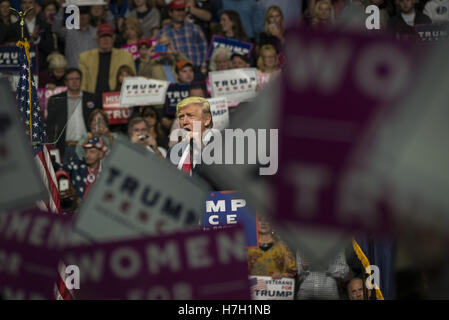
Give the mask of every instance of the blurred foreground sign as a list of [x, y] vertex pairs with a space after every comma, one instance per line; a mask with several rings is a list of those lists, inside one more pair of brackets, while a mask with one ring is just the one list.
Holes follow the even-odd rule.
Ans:
[[135, 237], [147, 234], [155, 234], [198, 226], [204, 210], [204, 204], [209, 190], [200, 181], [186, 175], [180, 171], [168, 161], [162, 159], [138, 145], [134, 145], [126, 141], [118, 140], [105, 161], [99, 180], [95, 183], [82, 205], [77, 215], [74, 231], [85, 238], [96, 242], [127, 237]]
[[54, 290], [55, 282], [58, 276], [58, 264], [62, 247], [67, 243], [69, 231], [68, 219], [64, 216], [35, 210], [20, 212], [14, 211], [0, 215], [0, 294], [3, 299], [21, 300], [26, 299], [54, 299]]
[[396, 103], [409, 92], [416, 69], [417, 54], [409, 44], [389, 39], [356, 34], [310, 31], [306, 32], [292, 31], [288, 37], [287, 58], [289, 65], [283, 74], [282, 97], [280, 123], [280, 163], [275, 187], [276, 218], [281, 220], [351, 231], [371, 231], [379, 233], [388, 232], [390, 214], [386, 207], [387, 184], [380, 175], [366, 167], [365, 160], [371, 150], [370, 144], [381, 128], [384, 120], [390, 116]]
[[79, 266], [81, 277], [80, 290], [76, 290], [75, 294], [77, 299], [146, 299], [150, 300], [159, 299], [174, 299], [178, 300], [191, 299], [250, 299], [244, 233], [240, 228], [232, 228], [223, 230], [211, 231], [194, 231], [154, 237], [147, 237], [136, 240], [132, 240], [77, 247], [67, 250], [64, 261]]
[[24, 132], [24, 126], [19, 118], [19, 114], [14, 96], [10, 89], [9, 81], [5, 78], [0, 80], [0, 95], [2, 98], [3, 106], [0, 112], [0, 185], [2, 192], [0, 192], [0, 212], [21, 207], [25, 207], [36, 202], [36, 201], [45, 199], [48, 195], [33, 159], [33, 153], [26, 136]]

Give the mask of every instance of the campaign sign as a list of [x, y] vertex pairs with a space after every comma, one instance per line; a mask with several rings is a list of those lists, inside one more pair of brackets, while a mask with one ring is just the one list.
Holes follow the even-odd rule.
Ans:
[[203, 220], [203, 227], [206, 229], [210, 229], [215, 230], [233, 226], [238, 224], [244, 227], [246, 239], [246, 246], [251, 248], [258, 247], [258, 230], [256, 218], [256, 214], [243, 198], [234, 191], [219, 191], [215, 192], [210, 192], [208, 200], [206, 202], [206, 208]]
[[103, 109], [107, 114], [109, 123], [112, 125], [119, 124], [123, 124], [128, 123], [129, 119], [132, 115], [133, 109], [128, 107], [120, 107], [120, 92], [106, 92], [102, 94]]
[[47, 111], [48, 103], [48, 99], [52, 96], [66, 91], [68, 87], [57, 87], [53, 89], [41, 88], [37, 89], [37, 94], [39, 102], [39, 105], [44, 119], [47, 119], [47, 115], [48, 115]]
[[[283, 73], [279, 131], [280, 135], [279, 169], [275, 178], [278, 187], [274, 188], [276, 204], [276, 218], [280, 220], [350, 231], [370, 231], [385, 233], [389, 231], [390, 212], [386, 208], [388, 187], [382, 176], [366, 168], [369, 147], [380, 127], [400, 99], [406, 95], [412, 84], [419, 52], [410, 44], [379, 36], [346, 32], [337, 32], [295, 29], [288, 36], [287, 59], [290, 63]], [[317, 55], [323, 58], [316, 60]]]
[[270, 277], [264, 276], [250, 276], [250, 286], [252, 298], [254, 300], [293, 300], [294, 298], [295, 280], [292, 278], [288, 278], [274, 279]]
[[175, 115], [176, 113], [176, 107], [179, 102], [185, 98], [189, 97], [189, 93], [190, 85], [188, 84], [181, 84], [171, 83], [167, 89], [165, 105], [166, 113], [169, 115]]
[[5, 78], [0, 79], [0, 96], [2, 99], [2, 108], [0, 112], [0, 185], [2, 192], [0, 192], [0, 213], [6, 210], [15, 209], [28, 206], [35, 203], [36, 201], [48, 198], [48, 194], [33, 158], [33, 153], [29, 141], [24, 133], [25, 129], [18, 112], [15, 95], [10, 89], [9, 81]]
[[215, 49], [222, 47], [228, 48], [232, 54], [236, 53], [241, 55], [245, 55], [249, 57], [253, 48], [253, 43], [241, 41], [234, 39], [226, 38], [222, 36], [214, 35], [211, 40], [211, 42], [208, 51], [207, 59], [211, 58]]
[[122, 46], [121, 45], [121, 49], [128, 52], [132, 54], [134, 60], [136, 60], [140, 56], [138, 48], [137, 43], [132, 43], [134, 44], [126, 44]]
[[160, 105], [165, 103], [165, 97], [169, 82], [165, 81], [143, 78], [145, 77], [128, 77], [124, 79], [121, 90], [120, 99], [120, 106], [130, 106], [153, 105]]
[[[0, 46], [0, 73], [19, 73], [21, 67], [19, 64], [19, 56], [20, 48], [14, 45], [7, 45], [5, 46]], [[36, 45], [30, 45], [30, 50], [31, 72], [33, 74], [38, 74], [38, 63], [36, 51]]]
[[239, 228], [231, 228], [226, 230], [206, 231], [197, 230], [188, 232], [174, 233], [156, 237], [144, 237], [138, 239], [79, 246], [67, 249], [64, 258], [67, 263], [79, 266], [80, 270], [80, 289], [75, 292], [76, 299], [116, 299], [139, 300], [164, 300], [173, 299], [177, 300], [234, 299], [250, 299], [244, 232]]
[[244, 68], [240, 69], [235, 69], [211, 72], [209, 73], [212, 95], [213, 98], [226, 97], [228, 101], [235, 102], [244, 102], [252, 100], [256, 95], [257, 86], [258, 82], [257, 69], [253, 68]]
[[268, 73], [258, 73], [258, 82], [259, 90], [263, 89], [269, 82], [270, 80], [270, 74]]
[[204, 211], [204, 203], [207, 197], [208, 189], [200, 180], [186, 175], [177, 169], [171, 162], [161, 158], [140, 146], [118, 138], [105, 161], [103, 169], [100, 176], [81, 205], [74, 224], [74, 231], [85, 239], [96, 242], [152, 234], [159, 234], [170, 231], [197, 227]]
[[0, 295], [2, 299], [15, 300], [42, 299], [54, 299], [54, 288], [58, 275], [58, 265], [62, 247], [67, 244], [69, 231], [69, 221], [66, 216], [34, 210], [20, 212], [12, 211], [0, 215]]
[[210, 105], [211, 115], [212, 113], [213, 128], [215, 129], [222, 130], [226, 129], [229, 125], [229, 112], [226, 97], [221, 97], [219, 98], [213, 98], [207, 99]]
[[416, 33], [418, 36], [420, 41], [423, 42], [439, 42], [445, 40], [447, 40], [448, 36], [448, 30], [449, 25], [447, 24], [433, 24], [429, 25], [416, 25], [415, 27]]

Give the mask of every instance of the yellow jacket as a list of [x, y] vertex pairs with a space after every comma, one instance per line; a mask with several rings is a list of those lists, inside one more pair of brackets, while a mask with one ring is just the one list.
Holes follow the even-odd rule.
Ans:
[[[78, 65], [82, 73], [82, 77], [81, 90], [93, 93], [95, 93], [97, 81], [99, 65], [99, 53], [98, 49], [94, 49], [83, 52], [80, 56]], [[131, 53], [120, 49], [112, 48], [111, 59], [109, 73], [109, 85], [110, 91], [114, 91], [116, 87], [117, 71], [123, 65], [128, 65], [136, 73], [135, 65]]]

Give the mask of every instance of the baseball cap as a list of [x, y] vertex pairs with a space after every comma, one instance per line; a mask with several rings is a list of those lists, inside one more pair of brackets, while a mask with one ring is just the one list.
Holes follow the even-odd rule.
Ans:
[[138, 44], [137, 45], [139, 49], [141, 45], [147, 45], [150, 49], [152, 45], [152, 43], [151, 39], [147, 38], [141, 38], [138, 40]]
[[109, 24], [105, 23], [106, 24], [102, 24], [98, 27], [97, 34], [99, 37], [103, 36], [108, 35], [112, 36], [114, 34], [114, 30]]
[[193, 64], [188, 61], [182, 60], [178, 62], [177, 61], [176, 67], [176, 71], [178, 72], [183, 68], [186, 66], [190, 65], [193, 69]]
[[97, 137], [96, 136], [86, 139], [86, 140], [82, 146], [86, 149], [91, 148], [95, 148], [101, 151], [106, 152], [107, 152], [108, 149], [105, 144], [103, 139], [101, 137]]
[[61, 168], [62, 169], [57, 170], [55, 174], [57, 180], [59, 180], [59, 178], [64, 177], [69, 180], [70, 180], [70, 175], [66, 171]]
[[184, 1], [185, 0], [174, 0], [168, 5], [168, 9], [170, 10], [185, 9], [186, 7]]

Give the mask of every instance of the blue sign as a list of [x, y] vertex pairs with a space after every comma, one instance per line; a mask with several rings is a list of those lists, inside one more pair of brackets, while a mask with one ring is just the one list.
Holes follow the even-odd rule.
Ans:
[[176, 115], [176, 107], [179, 102], [183, 99], [189, 97], [189, 90], [192, 85], [200, 85], [203, 87], [203, 91], [206, 93], [206, 85], [202, 82], [194, 82], [191, 84], [183, 84], [171, 83], [167, 89], [165, 105], [166, 115]]
[[229, 49], [232, 54], [236, 53], [238, 54], [245, 55], [249, 57], [253, 48], [253, 43], [246, 42], [215, 35], [211, 38], [211, 43], [208, 52], [207, 59], [210, 59], [215, 49], [221, 47], [225, 47]]
[[244, 199], [237, 193], [233, 191], [217, 191], [215, 192], [210, 192], [209, 197], [206, 201], [205, 213], [202, 225], [206, 229], [220, 229], [239, 224], [244, 228], [246, 239], [246, 243], [247, 247], [258, 247], [258, 231], [255, 211], [250, 208], [245, 199]]
[[[10, 45], [8, 46], [0, 46], [0, 72], [5, 73], [9, 73], [13, 74], [15, 73], [19, 73], [20, 69], [19, 60], [19, 56], [20, 48], [14, 45]], [[31, 72], [33, 74], [37, 74], [37, 68], [36, 68], [38, 64], [36, 50], [36, 45], [30, 45]]]

